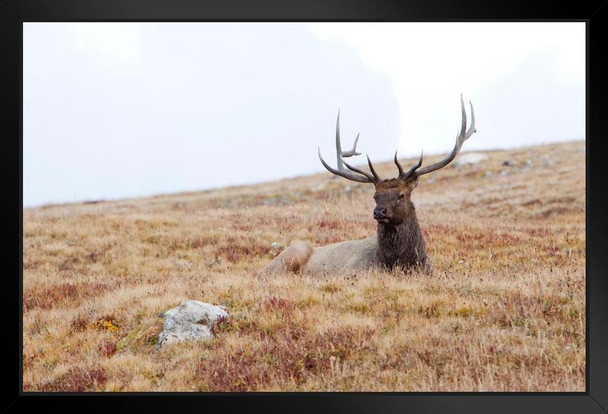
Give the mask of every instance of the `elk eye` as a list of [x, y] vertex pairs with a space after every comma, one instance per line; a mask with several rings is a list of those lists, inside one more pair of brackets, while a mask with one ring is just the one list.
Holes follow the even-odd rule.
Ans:
[[405, 194], [400, 194], [398, 198], [399, 200], [403, 200], [405, 198]]

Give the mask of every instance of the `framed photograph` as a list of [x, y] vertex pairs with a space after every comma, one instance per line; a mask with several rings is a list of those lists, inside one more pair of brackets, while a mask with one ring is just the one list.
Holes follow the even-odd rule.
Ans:
[[608, 404], [605, 258], [606, 206], [599, 136], [606, 133], [601, 33], [607, 13], [599, 1], [562, 9], [539, 2], [510, 4], [511, 11], [475, 2], [462, 9], [395, 3], [382, 8], [370, 1], [350, 4], [235, 5], [138, 2], [107, 6], [66, 1], [46, 4], [6, 1], [2, 5], [2, 58], [8, 84], [5, 135], [13, 148], [8, 165], [10, 218], [13, 252], [19, 259], [18, 277], [11, 276], [6, 305], [13, 319], [12, 364], [4, 375], [17, 385], [1, 401], [7, 413], [62, 407], [91, 411], [148, 405], [149, 409], [198, 408], [365, 412], [607, 412]]

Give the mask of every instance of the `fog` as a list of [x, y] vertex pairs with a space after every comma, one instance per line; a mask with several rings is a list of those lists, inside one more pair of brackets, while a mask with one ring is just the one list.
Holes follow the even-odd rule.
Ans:
[[357, 133], [361, 133], [358, 149], [377, 161], [389, 160], [398, 148], [401, 157], [450, 152], [460, 123], [460, 93], [474, 104], [478, 132], [464, 144], [463, 151], [517, 147], [585, 138], [585, 23], [101, 23], [25, 23], [24, 28], [24, 137], [23, 206], [90, 200], [122, 198], [207, 189], [229, 185], [253, 183], [325, 171], [316, 155], [319, 146], [326, 160], [335, 165], [335, 123], [340, 108], [343, 148], [350, 147]]

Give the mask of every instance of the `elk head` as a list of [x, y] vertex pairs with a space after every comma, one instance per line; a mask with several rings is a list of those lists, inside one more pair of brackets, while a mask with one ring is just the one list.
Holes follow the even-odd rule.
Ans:
[[421, 168], [423, 159], [423, 153], [415, 165], [405, 172], [397, 158], [397, 152], [395, 152], [394, 160], [399, 172], [397, 178], [381, 179], [376, 172], [368, 155], [367, 159], [370, 172], [359, 169], [346, 163], [343, 158], [361, 154], [356, 152], [356, 146], [359, 136], [358, 134], [351, 151], [341, 151], [339, 119], [339, 111], [337, 120], [336, 131], [337, 169], [333, 168], [326, 163], [321, 154], [320, 148], [318, 154], [321, 162], [327, 170], [334, 174], [356, 182], [375, 184], [375, 192], [374, 197], [376, 204], [373, 213], [373, 217], [377, 222], [391, 226], [396, 226], [400, 224], [413, 214], [414, 208], [410, 199], [412, 191], [416, 188], [420, 176], [441, 169], [453, 161], [458, 154], [464, 142], [476, 131], [473, 107], [470, 101], [471, 113], [471, 125], [466, 129], [467, 120], [464, 102], [461, 94], [461, 104], [462, 118], [461, 127], [457, 135], [454, 148], [444, 159], [436, 163]]

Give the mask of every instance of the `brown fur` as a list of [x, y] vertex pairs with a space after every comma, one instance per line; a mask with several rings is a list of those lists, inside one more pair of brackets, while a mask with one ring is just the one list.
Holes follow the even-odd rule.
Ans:
[[377, 234], [378, 243], [377, 258], [378, 263], [389, 268], [397, 266], [404, 268], [423, 266], [430, 272], [430, 263], [426, 251], [426, 245], [417, 218], [414, 205], [411, 201], [411, 193], [416, 188], [418, 180], [404, 182], [398, 179], [382, 180], [376, 187], [374, 198], [377, 204], [376, 208], [384, 208], [388, 218], [386, 222], [379, 220]]

